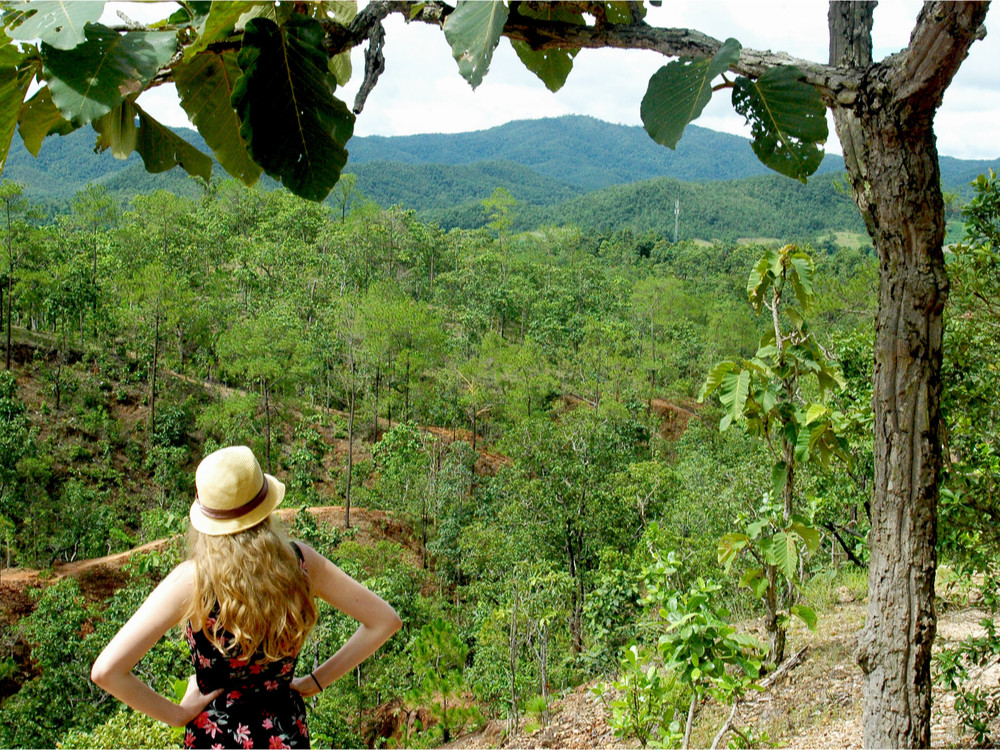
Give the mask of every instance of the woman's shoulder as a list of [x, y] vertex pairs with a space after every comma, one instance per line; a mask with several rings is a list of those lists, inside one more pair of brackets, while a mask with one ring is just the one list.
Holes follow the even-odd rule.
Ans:
[[195, 585], [196, 569], [194, 560], [189, 559], [183, 561], [173, 568], [162, 582], [167, 585], [173, 585], [186, 587]]

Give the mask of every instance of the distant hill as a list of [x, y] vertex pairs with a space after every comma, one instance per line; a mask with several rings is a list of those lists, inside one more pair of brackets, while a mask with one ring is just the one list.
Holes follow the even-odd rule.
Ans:
[[[378, 136], [356, 137], [349, 144], [348, 171], [358, 171], [363, 164], [374, 161], [394, 161], [409, 164], [444, 164], [455, 165], [504, 160], [521, 164], [540, 174], [580, 188], [585, 191], [664, 176], [686, 181], [728, 180], [770, 174], [753, 153], [747, 139], [691, 125], [687, 128], [675, 151], [656, 144], [641, 127], [611, 124], [591, 117], [572, 115], [563, 117], [516, 121], [485, 130], [453, 134], [429, 134], [387, 137]], [[831, 155], [825, 159], [820, 172], [843, 171], [842, 157]]]
[[[842, 230], [864, 234], [865, 228], [856, 207], [848, 197], [834, 188], [833, 174], [813, 178], [805, 185], [778, 175], [699, 183], [660, 178], [606, 188], [550, 205], [518, 205], [512, 210], [513, 229], [527, 230], [548, 224], [556, 225], [571, 224], [587, 230], [609, 232], [627, 228], [640, 232], [651, 231], [666, 237], [673, 237], [675, 201], [679, 201], [679, 239], [732, 240], [749, 237], [782, 237], [792, 240], [807, 240]], [[418, 217], [447, 227], [475, 228], [486, 223], [482, 205], [470, 202], [464, 205], [419, 211]]]
[[[383, 206], [402, 205], [445, 227], [480, 225], [483, 221], [481, 202], [500, 186], [507, 188], [519, 203], [514, 215], [520, 228], [570, 222], [586, 227], [652, 229], [672, 237], [674, 199], [681, 199], [682, 236], [715, 237], [814, 235], [816, 230], [852, 229], [861, 225], [851, 202], [831, 189], [831, 174], [844, 170], [841, 156], [827, 155], [819, 171], [806, 186], [771, 173], [756, 159], [747, 139], [691, 125], [674, 152], [653, 142], [642, 128], [611, 124], [590, 117], [568, 116], [514, 122], [473, 133], [354, 137], [348, 144], [350, 155], [346, 171], [355, 173], [361, 194]], [[24, 182], [30, 198], [59, 209], [90, 181], [104, 184], [122, 200], [158, 189], [194, 196], [201, 190], [179, 167], [158, 176], [146, 173], [137, 154], [124, 161], [93, 152], [95, 133], [86, 127], [67, 136], [46, 139], [37, 160], [26, 151], [19, 137], [14, 138], [3, 177]], [[1000, 170], [1000, 159], [974, 161], [940, 157], [944, 189], [968, 196], [967, 183], [989, 168]], [[207, 154], [209, 150], [197, 132], [181, 128], [177, 133]], [[276, 184], [265, 176], [260, 184], [271, 189]], [[214, 175], [226, 176], [216, 163]]]

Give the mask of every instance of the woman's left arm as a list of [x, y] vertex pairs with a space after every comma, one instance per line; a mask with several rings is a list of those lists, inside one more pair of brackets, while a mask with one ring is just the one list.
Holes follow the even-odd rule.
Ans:
[[104, 649], [92, 667], [91, 678], [93, 682], [134, 709], [172, 726], [183, 726], [200, 714], [209, 703], [223, 691], [218, 690], [208, 695], [201, 694], [193, 678], [180, 705], [176, 704], [158, 694], [133, 674], [131, 670], [168, 630], [182, 619], [194, 586], [193, 563], [188, 561], [177, 566], [156, 588]]

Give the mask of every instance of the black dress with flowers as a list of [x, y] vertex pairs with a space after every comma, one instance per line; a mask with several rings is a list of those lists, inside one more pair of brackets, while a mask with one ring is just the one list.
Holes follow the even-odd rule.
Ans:
[[[199, 688], [204, 695], [222, 687], [223, 692], [186, 726], [184, 747], [196, 748], [309, 748], [310, 744], [304, 704], [301, 695], [289, 687], [296, 668], [297, 654], [274, 662], [261, 658], [242, 659], [230, 658], [212, 645], [203, 631], [194, 631], [188, 622], [186, 632]], [[214, 624], [210, 617], [205, 626], [209, 628]]]

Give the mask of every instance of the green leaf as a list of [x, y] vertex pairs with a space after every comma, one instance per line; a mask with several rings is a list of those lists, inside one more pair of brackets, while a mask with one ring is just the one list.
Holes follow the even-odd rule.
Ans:
[[[580, 48], [565, 48], [542, 50], [533, 50], [527, 43], [520, 41], [512, 41], [512, 45], [522, 63], [542, 81], [550, 91], [558, 91], [564, 84], [572, 68], [574, 58]], [[561, 3], [545, 3], [535, 6], [522, 3], [517, 5], [519, 15], [546, 22], [556, 22], [575, 25], [585, 25], [585, 21], [581, 13], [572, 6]]]
[[203, 26], [194, 42], [185, 48], [183, 57], [186, 62], [207, 48], [209, 44], [223, 40], [233, 32], [236, 24], [243, 15], [251, 12], [262, 3], [252, 2], [236, 1], [232, 2], [213, 2], [208, 16], [204, 19]]
[[737, 40], [729, 38], [711, 59], [680, 58], [660, 68], [651, 78], [641, 103], [640, 112], [644, 127], [654, 141], [673, 149], [681, 137], [686, 125], [698, 117], [712, 97], [712, 80], [725, 71], [740, 58], [741, 45]]
[[796, 434], [794, 453], [796, 459], [800, 461], [807, 461], [811, 442], [811, 431], [804, 425], [795, 424]]
[[748, 298], [755, 311], [759, 313], [761, 308], [766, 290], [781, 273], [782, 268], [780, 254], [774, 249], [769, 247], [756, 263], [749, 276], [747, 287]]
[[610, 1], [604, 3], [606, 10], [608, 22], [614, 24], [632, 24], [632, 16], [628, 2], [620, 1]]
[[737, 366], [735, 362], [731, 361], [722, 361], [715, 365], [709, 373], [703, 386], [699, 393], [698, 402], [702, 403], [705, 397], [709, 395], [717, 389], [725, 376], [733, 370]]
[[[180, 165], [189, 175], [200, 177], [207, 181], [211, 178], [212, 163], [211, 159], [151, 117], [131, 100], [126, 100], [104, 117], [94, 121], [93, 125], [100, 135], [97, 142], [97, 149], [102, 150], [110, 147], [115, 158], [124, 159], [134, 150], [142, 158], [146, 172], [159, 173]], [[138, 128], [134, 123], [138, 117]]]
[[125, 160], [135, 149], [137, 137], [136, 118], [136, 111], [132, 101], [124, 100], [107, 114], [93, 121], [92, 125], [99, 135], [97, 141], [95, 150], [103, 151], [109, 148], [116, 159]]
[[143, 32], [131, 31], [121, 35], [103, 26], [92, 24], [87, 27], [87, 41], [71, 50], [63, 51], [43, 44], [41, 52], [44, 65], [44, 74], [49, 84], [53, 101], [66, 119], [77, 125], [86, 124], [108, 113], [124, 99], [124, 91], [136, 92], [142, 89], [173, 56], [176, 50], [176, 34], [172, 32]]
[[815, 552], [818, 548], [820, 543], [821, 535], [818, 529], [807, 525], [801, 522], [794, 522], [790, 525], [790, 529], [802, 538], [807, 548], [811, 552]]
[[739, 420], [743, 415], [749, 389], [750, 372], [743, 369], [739, 374], [730, 373], [725, 376], [720, 386], [720, 393], [719, 398], [720, 402], [727, 410], [730, 422]]
[[806, 605], [793, 605], [790, 609], [791, 614], [800, 618], [807, 626], [811, 631], [816, 632], [817, 617], [815, 611]]
[[188, 685], [188, 680], [178, 679], [172, 682], [172, 686], [175, 698], [177, 703], [180, 703], [186, 693]]
[[502, 0], [477, 1], [469, 0], [459, 0], [455, 9], [448, 17], [444, 26], [444, 33], [459, 67], [460, 74], [475, 88], [479, 85], [488, 69], [494, 51], [498, 43], [508, 16], [508, 9]]
[[236, 82], [242, 73], [235, 53], [222, 53], [204, 52], [187, 62], [174, 65], [174, 77], [181, 104], [223, 168], [231, 175], [249, 186], [256, 182], [262, 170], [251, 158], [240, 136], [240, 122], [230, 103]]
[[279, 180], [293, 193], [311, 200], [322, 201], [337, 182], [348, 157], [345, 145], [353, 133], [354, 115], [333, 94], [328, 73], [323, 28], [317, 21], [296, 14], [282, 28], [267, 19], [253, 19], [247, 25], [238, 59], [243, 75], [236, 83], [231, 101], [242, 122], [241, 134], [251, 157], [272, 177]]
[[770, 548], [771, 562], [779, 568], [787, 579], [793, 579], [796, 573], [798, 562], [798, 553], [796, 544], [793, 537], [783, 532], [777, 532], [772, 538], [772, 544]]
[[804, 253], [794, 253], [790, 259], [793, 272], [789, 276], [798, 301], [803, 310], [808, 313], [812, 306], [814, 299], [814, 290], [813, 285], [814, 267], [812, 259]]
[[42, 142], [47, 135], [54, 134], [64, 135], [74, 130], [73, 126], [65, 119], [51, 100], [51, 93], [48, 87], [43, 87], [22, 105], [18, 118], [18, 130], [27, 150], [37, 158]]
[[343, 52], [329, 59], [328, 64], [328, 71], [334, 78], [338, 86], [344, 86], [349, 82], [353, 72], [350, 52]]
[[828, 408], [824, 405], [820, 404], [811, 404], [807, 410], [805, 424], [808, 425], [823, 417], [825, 417], [829, 412]]
[[823, 151], [820, 147], [828, 137], [825, 108], [815, 87], [803, 81], [801, 72], [793, 66], [780, 66], [769, 69], [759, 79], [753, 80], [741, 76], [737, 78], [732, 97], [734, 107], [751, 125], [753, 139], [752, 148], [762, 163], [780, 173], [804, 182], [819, 166], [823, 158]]
[[212, 160], [144, 112], [138, 105], [134, 105], [139, 119], [139, 125], [136, 144], [136, 150], [142, 158], [147, 171], [153, 173], [163, 172], [176, 166], [182, 167], [189, 175], [200, 177], [207, 181], [211, 178]]
[[565, 50], [561, 49], [532, 50], [524, 41], [513, 41], [512, 45], [522, 63], [541, 80], [550, 91], [556, 92], [564, 85], [573, 66], [573, 57], [577, 54], [578, 49]]
[[27, 6], [19, 6], [29, 12], [35, 10], [34, 14], [28, 16], [17, 26], [6, 31], [11, 38], [26, 41], [38, 39], [52, 47], [63, 50], [70, 50], [86, 41], [85, 27], [88, 23], [97, 22], [103, 12], [104, 4], [103, 0], [96, 2], [85, 0], [36, 0]]
[[772, 467], [771, 478], [772, 502], [777, 498], [781, 497], [786, 485], [788, 477], [789, 469], [788, 465], [783, 461], [779, 461]]
[[19, 114], [33, 76], [32, 69], [18, 70], [14, 65], [0, 65], [0, 174], [2, 174], [17, 125]]
[[24, 60], [29, 50], [34, 52], [34, 48], [29, 45], [25, 45], [28, 50], [22, 51], [17, 44], [12, 43], [11, 39], [0, 29], [0, 66], [7, 65], [12, 65], [17, 66]]
[[728, 573], [728, 571], [740, 550], [749, 545], [750, 539], [746, 534], [730, 532], [723, 535], [720, 540], [718, 546], [717, 555], [719, 563], [724, 565]]

